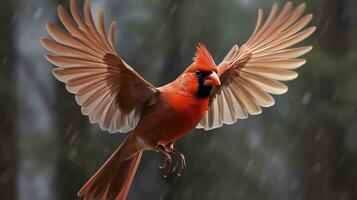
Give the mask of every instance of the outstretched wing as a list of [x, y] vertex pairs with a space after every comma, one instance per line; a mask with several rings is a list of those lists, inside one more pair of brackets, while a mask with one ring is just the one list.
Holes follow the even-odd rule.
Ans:
[[66, 87], [69, 92], [75, 94], [75, 98], [77, 102], [81, 107], [82, 114], [88, 115], [91, 123], [99, 123], [101, 129], [109, 131], [110, 133], [121, 132], [126, 132], [135, 128], [140, 117], [140, 111], [143, 103], [155, 94], [157, 90], [151, 84], [146, 81], [118, 56], [116, 49], [115, 51], [114, 36], [115, 22], [112, 22], [107, 35], [105, 33], [103, 9], [100, 12], [98, 18], [98, 28], [94, 24], [93, 19], [91, 14], [89, 1], [86, 1], [84, 11], [85, 19], [83, 19], [77, 7], [76, 1], [72, 0], [70, 5], [72, 17], [69, 16], [63, 6], [58, 6], [58, 15], [66, 30], [65, 31], [51, 23], [47, 23], [47, 30], [54, 40], [46, 39], [42, 39], [42, 45], [52, 53], [45, 56], [52, 63], [58, 67], [53, 70], [54, 76], [60, 81], [66, 83]]
[[274, 105], [274, 98], [269, 94], [282, 94], [288, 91], [287, 86], [278, 81], [288, 81], [296, 78], [298, 74], [292, 70], [297, 68], [305, 64], [305, 59], [296, 59], [311, 50], [312, 46], [308, 46], [293, 48], [289, 48], [293, 45], [305, 39], [315, 31], [316, 27], [311, 27], [304, 29], [312, 18], [312, 14], [301, 17], [305, 9], [305, 4], [300, 5], [294, 9], [292, 3], [288, 2], [284, 6], [279, 13], [278, 4], [274, 4], [268, 17], [263, 24], [263, 11], [259, 9], [257, 24], [253, 33], [249, 40], [240, 48], [236, 45], [231, 49], [224, 59], [218, 66], [218, 70], [221, 81], [221, 86], [215, 89], [210, 99], [210, 105], [204, 117], [197, 127], [207, 130], [216, 128], [226, 124], [230, 124], [235, 123], [237, 119], [243, 119], [248, 117], [248, 115], [256, 115], [261, 113], [261, 107], [268, 107]]

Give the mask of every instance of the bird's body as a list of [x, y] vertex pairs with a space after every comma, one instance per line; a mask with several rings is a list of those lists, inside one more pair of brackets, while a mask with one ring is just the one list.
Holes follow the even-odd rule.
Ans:
[[[278, 7], [275, 3], [267, 19], [263, 24], [263, 11], [259, 9], [257, 25], [250, 39], [240, 48], [235, 44], [220, 64], [216, 65], [211, 55], [203, 44], [198, 45], [194, 61], [176, 80], [164, 86], [156, 88], [143, 78], [118, 55], [114, 42], [114, 33], [115, 23], [112, 23], [107, 34], [104, 25], [104, 11], [100, 11], [98, 17], [98, 26], [96, 27], [90, 11], [90, 2], [86, 1], [83, 19], [76, 5], [76, 0], [71, 0], [71, 9], [72, 17], [70, 17], [62, 6], [58, 6], [58, 15], [67, 32], [48, 22], [47, 29], [54, 40], [42, 39], [42, 45], [52, 52], [45, 57], [57, 67], [52, 71], [55, 77], [66, 84], [66, 89], [74, 94], [83, 114], [88, 115], [91, 123], [99, 123], [101, 129], [111, 133], [132, 131], [126, 139], [102, 166], [84, 185], [77, 194], [85, 199], [116, 200], [125, 200], [137, 168], [144, 150], [155, 150], [163, 153], [165, 157], [162, 167], [165, 172], [165, 176], [174, 171], [181, 175], [186, 166], [184, 155], [177, 151], [174, 147], [175, 142], [195, 128], [201, 128], [208, 130], [233, 123], [237, 120], [261, 113], [261, 107], [268, 107], [274, 105], [274, 98], [269, 94], [284, 94], [288, 88], [280, 82], [294, 79], [298, 74], [292, 70], [304, 65], [305, 60], [296, 58], [312, 50], [311, 46], [293, 48], [289, 47], [305, 39], [315, 31], [315, 27], [303, 29], [311, 19], [312, 15], [301, 17], [305, 8], [304, 3], [294, 9], [291, 2], [286, 3], [279, 13]], [[176, 156], [178, 160], [175, 167], [171, 167], [172, 155]]]
[[190, 94], [183, 90], [179, 84], [171, 84], [166, 86], [159, 88], [159, 94], [148, 102], [144, 113], [136, 128], [134, 129], [133, 134], [149, 142], [150, 143], [146, 145], [150, 148], [156, 147], [158, 144], [162, 145], [166, 145], [179, 139], [191, 130], [196, 127], [202, 118], [208, 107], [208, 98], [197, 98], [194, 94]]
[[[174, 81], [162, 87], [156, 88], [155, 93], [142, 104], [143, 107], [140, 119], [134, 130], [130, 134], [126, 140], [101, 168], [82, 188], [79, 192], [79, 195], [85, 195], [90, 199], [95, 196], [103, 195], [90, 192], [96, 191], [98, 187], [106, 183], [116, 188], [123, 188], [123, 190], [118, 190], [110, 192], [114, 196], [106, 195], [106, 199], [125, 199], [127, 194], [126, 186], [119, 185], [130, 185], [136, 170], [142, 154], [143, 150], [154, 150], [164, 152], [167, 160], [164, 167], [166, 171], [166, 176], [170, 172], [171, 164], [171, 157], [168, 153], [173, 153], [180, 157], [176, 167], [182, 167], [178, 170], [183, 170], [186, 164], [183, 155], [175, 150], [173, 146], [176, 141], [185, 135], [191, 130], [196, 127], [204, 115], [208, 108], [209, 102], [209, 95], [206, 95], [207, 92], [200, 92], [202, 89], [210, 91], [214, 85], [220, 84], [215, 68], [209, 67], [203, 69], [209, 71], [203, 78], [214, 82], [206, 86], [198, 82], [198, 77], [191, 72], [196, 72], [202, 68], [192, 65], [187, 69], [190, 73], [185, 72]], [[202, 45], [198, 51], [207, 51]], [[116, 172], [102, 169], [117, 169]], [[112, 176], [106, 174], [110, 171]], [[117, 179], [112, 179], [113, 175]], [[211, 75], [213, 79], [209, 79]], [[119, 171], [120, 174], [116, 176]], [[112, 182], [120, 180], [114, 183]]]

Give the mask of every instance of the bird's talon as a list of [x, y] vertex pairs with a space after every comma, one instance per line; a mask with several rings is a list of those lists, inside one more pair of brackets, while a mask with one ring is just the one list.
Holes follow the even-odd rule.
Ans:
[[170, 157], [165, 157], [163, 164], [160, 166], [158, 167], [163, 170], [164, 170], [164, 178], [167, 178], [169, 173], [171, 172], [171, 165], [172, 161]]
[[162, 169], [164, 168], [167, 163], [167, 159], [165, 159], [162, 165], [159, 165], [159, 168]]
[[186, 163], [184, 158], [180, 158], [177, 163], [175, 167], [173, 168], [173, 172], [177, 171], [177, 174], [179, 177], [183, 175], [186, 167]]

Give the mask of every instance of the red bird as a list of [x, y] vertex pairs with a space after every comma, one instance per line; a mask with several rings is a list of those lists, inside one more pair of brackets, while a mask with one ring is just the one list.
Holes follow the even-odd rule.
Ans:
[[[153, 150], [162, 152], [166, 157], [162, 166], [166, 174], [175, 170], [180, 176], [186, 166], [184, 155], [174, 148], [175, 142], [194, 128], [213, 129], [226, 124], [233, 124], [237, 120], [261, 113], [261, 107], [268, 107], [274, 105], [274, 98], [269, 94], [284, 94], [288, 88], [280, 82], [295, 79], [298, 74], [292, 70], [304, 65], [305, 59], [296, 59], [311, 50], [311, 46], [288, 48], [305, 39], [315, 31], [316, 27], [305, 28], [312, 18], [312, 14], [303, 16], [305, 3], [294, 8], [291, 2], [286, 3], [279, 12], [278, 4], [274, 4], [267, 19], [263, 21], [263, 11], [259, 9], [257, 24], [251, 38], [240, 48], [236, 45], [230, 50], [222, 62], [217, 66], [204, 44], [199, 44], [192, 64], [174, 81], [164, 86], [156, 88], [142, 77], [119, 56], [115, 48], [114, 39], [115, 21], [111, 24], [107, 35], [105, 31], [103, 9], [99, 13], [97, 28], [91, 14], [89, 1], [86, 0], [83, 19], [76, 5], [76, 0], [71, 0], [71, 18], [62, 6], [58, 6], [58, 15], [66, 30], [60, 28], [51, 23], [47, 23], [47, 30], [54, 40], [42, 39], [42, 44], [53, 54], [47, 54], [46, 58], [57, 67], [53, 71], [54, 76], [60, 81], [65, 83], [68, 91], [74, 94], [83, 114], [89, 116], [90, 123], [99, 123], [101, 129], [111, 133], [132, 131], [119, 147], [101, 167], [85, 184], [77, 194], [85, 199], [106, 199], [125, 200], [144, 150]], [[178, 158], [177, 165], [171, 170], [171, 154]]]

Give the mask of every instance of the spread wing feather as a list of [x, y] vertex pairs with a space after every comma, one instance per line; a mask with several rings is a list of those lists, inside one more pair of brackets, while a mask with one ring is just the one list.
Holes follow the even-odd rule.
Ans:
[[292, 3], [288, 1], [280, 11], [278, 5], [274, 4], [266, 20], [264, 22], [263, 11], [259, 9], [257, 23], [252, 35], [246, 43], [240, 48], [236, 45], [229, 51], [223, 60], [218, 66], [218, 70], [221, 81], [221, 86], [215, 89], [210, 98], [210, 104], [208, 110], [202, 120], [197, 127], [207, 130], [216, 128], [226, 124], [232, 124], [238, 119], [243, 119], [248, 117], [248, 115], [256, 115], [261, 113], [261, 107], [268, 107], [274, 105], [274, 98], [269, 94], [282, 94], [288, 91], [288, 87], [279, 81], [294, 80], [299, 74], [291, 70], [301, 67], [307, 61], [297, 58], [312, 50], [311, 46], [296, 47], [292, 48], [290, 47], [296, 44], [307, 38], [315, 31], [316, 27], [305, 28], [312, 18], [312, 14], [302, 16], [305, 9], [305, 4], [301, 4], [294, 9]]
[[115, 48], [114, 39], [115, 22], [111, 23], [108, 33], [106, 33], [104, 23], [104, 13], [102, 9], [98, 16], [98, 27], [95, 26], [91, 13], [89, 1], [86, 1], [84, 11], [84, 19], [80, 13], [76, 1], [72, 0], [70, 6], [72, 16], [71, 18], [62, 5], [58, 7], [58, 15], [66, 31], [51, 23], [46, 25], [48, 31], [53, 40], [49, 39], [42, 39], [42, 45], [52, 53], [46, 55], [46, 58], [52, 63], [57, 66], [53, 71], [54, 76], [60, 81], [66, 83], [66, 89], [75, 95], [76, 102], [81, 106], [82, 114], [88, 115], [91, 123], [99, 123], [101, 129], [109, 131], [110, 133], [121, 132], [126, 132], [135, 128], [140, 117], [140, 111], [143, 103], [156, 93], [156, 88], [146, 81], [119, 57]]

